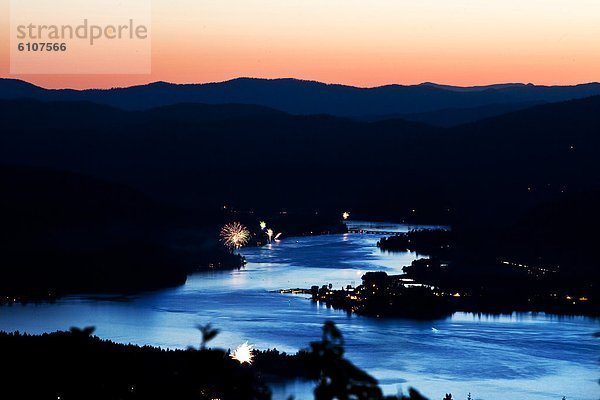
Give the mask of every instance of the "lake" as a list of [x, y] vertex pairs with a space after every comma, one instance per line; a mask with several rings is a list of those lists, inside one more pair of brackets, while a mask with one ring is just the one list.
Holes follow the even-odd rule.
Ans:
[[[418, 256], [414, 253], [384, 253], [375, 246], [380, 235], [340, 234], [286, 239], [264, 247], [242, 249], [249, 263], [242, 270], [194, 274], [184, 286], [128, 297], [69, 296], [53, 304], [0, 306], [0, 330], [38, 333], [94, 325], [98, 336], [120, 342], [179, 348], [199, 345], [199, 335], [195, 325], [210, 322], [222, 331], [209, 345], [213, 347], [233, 348], [246, 341], [260, 349], [275, 348], [293, 353], [319, 338], [324, 320], [334, 320], [346, 337], [347, 358], [379, 379], [386, 392], [392, 394], [412, 386], [433, 399], [440, 399], [450, 391], [455, 399], [466, 399], [469, 391], [474, 399], [562, 399], [597, 400], [600, 396], [598, 359], [600, 355], [600, 341], [591, 335], [600, 329], [599, 319], [524, 313], [500, 316], [491, 316], [457, 313], [447, 319], [430, 322], [359, 317], [312, 303], [307, 296], [273, 293], [279, 289], [331, 284], [337, 289], [348, 284], [359, 285], [364, 272], [380, 270], [396, 274]], [[311, 385], [303, 381], [274, 385], [274, 397], [283, 399], [292, 393], [298, 399], [311, 399]], [[406, 231], [409, 226], [354, 221], [352, 226], [385, 231]]]

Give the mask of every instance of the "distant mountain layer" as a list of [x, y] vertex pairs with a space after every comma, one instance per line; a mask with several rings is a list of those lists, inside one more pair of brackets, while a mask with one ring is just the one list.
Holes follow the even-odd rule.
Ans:
[[570, 193], [597, 188], [600, 184], [600, 95], [580, 100], [541, 105], [449, 129], [400, 120], [369, 122], [323, 115], [298, 116], [254, 106], [185, 104], [142, 111], [127, 111], [85, 102], [42, 102], [31, 100], [0, 101], [2, 132], [0, 136], [0, 162], [66, 170], [94, 176], [128, 185], [161, 201], [184, 206], [208, 209], [218, 205], [231, 204], [248, 209], [348, 209], [390, 217], [418, 217], [438, 221], [449, 215], [465, 218], [501, 220], [535, 203]]
[[362, 88], [291, 79], [277, 79], [273, 80], [242, 78], [219, 83], [179, 85], [161, 82], [140, 86], [103, 90], [47, 90], [22, 81], [6, 79], [0, 79], [0, 99], [30, 98], [47, 101], [88, 101], [112, 106], [126, 110], [141, 110], [183, 103], [226, 104], [234, 103], [259, 105], [297, 115], [320, 114], [374, 120], [396, 117], [444, 126], [448, 126], [471, 121], [540, 103], [557, 102], [596, 95], [600, 95], [600, 84], [594, 83], [571, 86], [540, 86], [520, 84], [507, 84], [465, 88], [427, 83], [413, 86], [391, 85], [372, 88]]
[[441, 127], [451, 127], [460, 125], [507, 113], [524, 109], [542, 103], [538, 102], [517, 102], [519, 103], [493, 104], [468, 108], [451, 108], [425, 112], [394, 115], [377, 116], [364, 119], [370, 121], [376, 121], [390, 119], [402, 119], [410, 121], [419, 122]]
[[100, 180], [72, 173], [25, 167], [0, 165], [0, 185], [3, 191], [0, 200], [0, 218], [3, 222], [0, 232], [0, 295], [33, 296], [37, 298], [46, 298], [72, 292], [123, 291], [146, 290], [184, 283], [188, 266], [183, 256], [168, 246], [164, 237], [167, 226], [176, 215], [171, 209], [159, 205], [134, 190]]

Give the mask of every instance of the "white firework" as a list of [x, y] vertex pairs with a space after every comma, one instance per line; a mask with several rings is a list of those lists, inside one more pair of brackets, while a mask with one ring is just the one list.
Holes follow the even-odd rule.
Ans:
[[232, 222], [234, 223], [229, 223], [223, 226], [220, 233], [220, 237], [225, 246], [231, 249], [238, 249], [242, 247], [247, 244], [250, 238], [250, 233], [245, 226], [238, 222]]
[[247, 340], [246, 342], [238, 346], [233, 352], [230, 356], [233, 359], [237, 360], [241, 364], [246, 363], [251, 364], [253, 360], [253, 353], [252, 355], [253, 346], [248, 344]]

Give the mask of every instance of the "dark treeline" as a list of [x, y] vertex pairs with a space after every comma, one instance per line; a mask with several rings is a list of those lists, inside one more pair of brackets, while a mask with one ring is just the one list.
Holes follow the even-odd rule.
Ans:
[[312, 290], [313, 300], [324, 303], [331, 307], [370, 317], [391, 317], [424, 320], [443, 319], [458, 311], [482, 314], [511, 314], [515, 312], [542, 312], [563, 315], [579, 315], [600, 316], [600, 305], [596, 295], [586, 285], [572, 286], [560, 283], [560, 276], [548, 278], [535, 277], [519, 268], [504, 266], [504, 270], [497, 269], [483, 273], [475, 273], [465, 268], [451, 268], [436, 259], [420, 259], [405, 268], [405, 275], [388, 275], [384, 272], [368, 272], [362, 278], [362, 284], [354, 288], [350, 287], [339, 289], [330, 288], [326, 285]]
[[382, 238], [378, 241], [377, 245], [380, 249], [390, 251], [412, 251], [420, 254], [435, 255], [439, 257], [447, 255], [451, 250], [455, 234], [453, 231], [445, 229], [418, 229], [404, 233]]
[[3, 397], [15, 399], [115, 399], [241, 399], [270, 399], [269, 389], [258, 377], [257, 371], [230, 358], [225, 351], [217, 350], [190, 351], [178, 350], [168, 350], [147, 346], [122, 345], [89, 336], [90, 331], [71, 330], [73, 332], [60, 332], [38, 336], [0, 333], [0, 350], [3, 355], [0, 370], [3, 377]]
[[0, 332], [0, 352], [2, 356], [0, 371], [3, 381], [3, 397], [13, 399], [86, 399], [90, 400], [143, 399], [204, 399], [240, 400], [248, 399], [269, 400], [272, 394], [266, 383], [266, 379], [303, 379], [316, 381], [315, 399], [398, 400], [426, 400], [411, 388], [408, 397], [384, 397], [375, 379], [355, 366], [344, 357], [344, 341], [341, 333], [331, 321], [324, 324], [322, 340], [310, 343], [310, 348], [291, 355], [274, 350], [254, 351], [252, 364], [238, 362], [230, 357], [230, 352], [218, 349], [167, 350], [149, 346], [123, 345], [92, 336], [93, 327], [82, 329], [73, 328], [68, 332], [59, 332], [37, 336]]
[[407, 318], [419, 320], [433, 320], [447, 317], [459, 309], [453, 308], [448, 296], [444, 295], [421, 283], [416, 284], [407, 276], [399, 275], [389, 276], [384, 272], [368, 272], [362, 276], [362, 284], [356, 287], [347, 286], [346, 288], [336, 289], [325, 285], [320, 288], [313, 286], [311, 290], [312, 294], [312, 300], [324, 303], [329, 307], [345, 310], [350, 313], [373, 317], [384, 317]]

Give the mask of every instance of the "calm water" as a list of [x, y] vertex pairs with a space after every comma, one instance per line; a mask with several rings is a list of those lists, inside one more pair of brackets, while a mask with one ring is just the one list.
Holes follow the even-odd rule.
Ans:
[[[597, 400], [600, 396], [598, 359], [600, 355], [600, 340], [592, 338], [593, 332], [600, 330], [600, 321], [586, 318], [523, 314], [498, 317], [475, 316], [470, 314], [456, 314], [451, 318], [434, 322], [418, 322], [406, 320], [384, 320], [352, 316], [311, 303], [305, 296], [283, 295], [269, 292], [281, 288], [304, 287], [331, 283], [336, 287], [349, 284], [359, 284], [361, 275], [368, 270], [384, 270], [395, 274], [417, 257], [415, 253], [383, 254], [376, 247], [377, 235], [348, 234], [301, 238], [290, 238], [266, 247], [246, 249], [242, 252], [250, 263], [241, 271], [193, 275], [183, 287], [135, 296], [125, 301], [91, 299], [80, 296], [67, 298], [53, 305], [0, 307], [0, 330], [42, 333], [77, 326], [96, 325], [98, 336], [121, 342], [180, 348], [198, 344], [197, 324], [211, 322], [223, 332], [210, 344], [214, 347], [232, 348], [247, 340], [259, 348], [273, 348], [293, 352], [319, 337], [323, 320], [334, 320], [347, 338], [347, 357], [379, 379], [387, 393], [395, 393], [413, 386], [433, 399], [441, 399], [446, 392], [452, 392], [455, 399], [465, 399], [469, 391], [475, 399], [540, 399]], [[300, 399], [311, 399], [310, 384], [293, 382], [274, 387], [275, 398], [283, 398], [293, 393]], [[407, 226], [370, 224], [369, 229], [406, 230]]]

